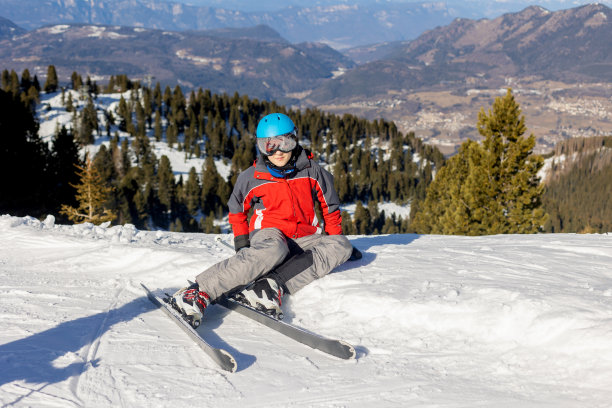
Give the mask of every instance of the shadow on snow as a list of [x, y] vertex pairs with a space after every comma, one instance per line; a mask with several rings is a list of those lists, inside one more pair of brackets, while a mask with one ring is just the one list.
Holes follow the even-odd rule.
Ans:
[[[71, 377], [80, 375], [91, 366], [96, 367], [100, 361], [100, 357], [96, 356], [97, 346], [100, 339], [113, 325], [131, 320], [156, 308], [146, 297], [142, 296], [118, 308], [69, 321], [61, 323], [55, 327], [30, 336], [0, 345], [0, 385], [22, 380], [29, 383], [48, 384], [61, 382]], [[393, 235], [368, 236], [355, 238], [350, 241], [363, 253], [363, 258], [357, 261], [344, 263], [333, 272], [341, 272], [357, 266], [364, 266], [374, 262], [377, 254], [368, 252], [372, 247], [388, 245], [407, 245], [420, 237], [415, 234], [397, 234]], [[224, 318], [229, 312], [217, 307], [212, 309], [200, 330], [205, 332], [204, 338], [210, 344], [216, 347], [225, 349], [231, 353], [237, 361], [239, 370], [243, 370], [253, 365], [256, 360], [255, 356], [243, 353], [235, 349], [214, 333], [214, 329], [220, 326]], [[71, 353], [76, 354], [67, 358], [76, 360], [65, 366], [61, 366], [61, 357]], [[173, 327], [178, 336], [182, 336], [181, 331]], [[216, 368], [215, 363], [210, 361], [210, 368]], [[81, 349], [85, 355], [80, 355]]]
[[360, 250], [363, 256], [362, 259], [354, 261], [349, 261], [342, 265], [334, 269], [333, 273], [341, 272], [358, 267], [366, 266], [374, 262], [377, 256], [376, 252], [368, 252], [374, 247], [390, 245], [408, 245], [420, 237], [418, 234], [392, 234], [390, 235], [360, 236], [359, 237], [350, 239], [353, 246]]
[[[118, 308], [69, 321], [61, 323], [55, 327], [30, 336], [0, 345], [0, 386], [16, 381], [22, 381], [35, 384], [49, 384], [62, 382], [71, 377], [79, 376], [91, 367], [98, 366], [102, 357], [96, 354], [100, 339], [110, 328], [117, 324], [130, 321], [157, 308], [143, 295]], [[213, 309], [199, 330], [207, 342], [215, 347], [223, 348], [230, 352], [237, 361], [240, 371], [255, 363], [255, 357], [236, 350], [212, 331], [221, 324], [226, 313], [220, 312]], [[174, 336], [182, 338], [185, 334], [166, 317], [164, 319], [170, 324], [159, 329], [170, 333], [166, 340], [173, 341]], [[208, 362], [210, 368], [217, 369], [216, 364], [198, 349], [197, 353], [201, 353]], [[67, 365], [62, 365], [62, 357], [70, 361]], [[154, 320], [148, 320], [147, 325], [156, 324]], [[156, 338], [150, 341], [160, 341]]]

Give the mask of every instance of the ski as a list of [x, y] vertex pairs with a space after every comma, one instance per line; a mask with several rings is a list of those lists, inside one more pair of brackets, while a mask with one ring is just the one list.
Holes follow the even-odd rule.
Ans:
[[301, 343], [309, 346], [313, 348], [342, 359], [352, 359], [356, 357], [356, 353], [354, 347], [348, 343], [342, 340], [330, 339], [297, 326], [284, 322], [241, 303], [233, 298], [222, 297], [215, 303], [225, 307], [230, 310], [235, 311]]
[[[300, 327], [287, 323], [273, 317], [248, 306], [230, 297], [222, 296], [216, 303], [250, 318], [299, 342], [334, 356], [344, 359], [352, 359], [356, 357], [356, 353], [354, 347], [345, 341], [337, 339], [330, 339], [309, 331]], [[230, 249], [235, 249], [231, 245], [223, 240], [220, 236], [216, 236], [214, 241]], [[361, 259], [362, 255], [355, 247], [350, 260], [356, 260]]]
[[147, 295], [150, 301], [164, 312], [188, 335], [189, 335], [204, 352], [224, 370], [234, 373], [237, 368], [237, 364], [233, 356], [228, 352], [226, 350], [214, 347], [205, 341], [195, 329], [190, 325], [173, 309], [160, 298], [152, 292], [142, 283], [140, 283]]

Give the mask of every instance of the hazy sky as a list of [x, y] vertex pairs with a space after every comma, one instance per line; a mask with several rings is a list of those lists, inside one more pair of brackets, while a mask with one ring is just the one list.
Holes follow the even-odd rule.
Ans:
[[[487, 10], [519, 11], [530, 5], [539, 5], [550, 10], [557, 10], [575, 7], [583, 4], [594, 3], [594, 1], [566, 0], [450, 0], [443, 1], [429, 0], [422, 1], [406, 0], [355, 0], [351, 1], [345, 0], [260, 0], [256, 1], [250, 0], [165, 0], [201, 6], [205, 6], [251, 11], [276, 10], [291, 6], [308, 7], [319, 5], [344, 4], [355, 4], [368, 5], [378, 3], [410, 3], [433, 2], [444, 2], [459, 9], [466, 9], [477, 7], [482, 10], [483, 14], [487, 14]], [[598, 2], [612, 7], [612, 0], [597, 1]]]

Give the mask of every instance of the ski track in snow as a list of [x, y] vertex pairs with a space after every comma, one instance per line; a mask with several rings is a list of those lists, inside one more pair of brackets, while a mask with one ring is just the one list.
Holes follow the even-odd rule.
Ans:
[[[329, 337], [344, 339], [355, 346], [358, 359], [343, 361], [311, 349], [220, 306], [211, 307], [200, 330], [208, 342], [231, 352], [238, 362], [238, 373], [222, 372], [186, 335], [148, 301], [138, 282], [169, 292], [183, 285], [202, 270], [233, 253], [215, 241], [215, 235], [140, 231], [131, 226], [56, 225], [51, 217], [44, 221], [3, 215], [0, 221], [0, 405], [10, 407], [167, 407], [189, 405], [223, 407], [391, 407], [422, 406], [449, 407], [609, 407], [612, 394], [612, 236], [562, 234], [465, 237], [401, 235], [348, 237], [364, 254], [363, 260], [345, 263], [332, 273], [284, 300], [285, 320]], [[229, 242], [231, 235], [220, 236]]]

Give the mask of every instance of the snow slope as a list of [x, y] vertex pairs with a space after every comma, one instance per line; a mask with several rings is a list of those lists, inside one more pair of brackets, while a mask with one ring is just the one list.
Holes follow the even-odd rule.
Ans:
[[401, 235], [349, 237], [364, 253], [364, 259], [343, 265], [337, 271], [285, 299], [284, 309], [287, 320], [322, 334], [343, 339], [357, 346], [358, 359], [342, 361], [311, 349], [218, 306], [212, 306], [200, 330], [206, 340], [235, 354], [239, 368], [234, 375], [220, 370], [181, 330], [147, 300], [138, 282], [169, 291], [180, 286], [208, 266], [232, 254], [229, 249], [214, 242], [214, 235], [139, 231], [132, 226], [98, 227], [88, 224], [73, 226], [55, 225], [51, 217], [44, 221], [3, 215], [0, 224], [0, 405], [23, 407], [238, 407], [399, 407], [422, 406], [449, 407], [608, 407], [612, 398], [612, 235], [517, 235], [469, 237]]

